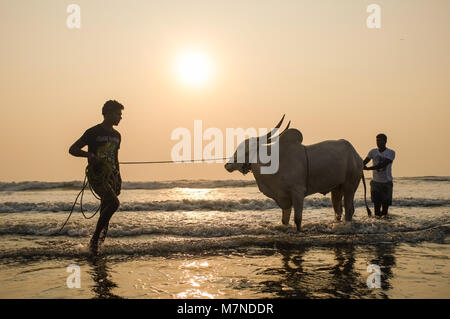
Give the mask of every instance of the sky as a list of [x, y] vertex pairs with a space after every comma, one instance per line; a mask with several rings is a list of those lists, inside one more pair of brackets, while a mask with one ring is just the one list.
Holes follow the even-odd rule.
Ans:
[[[67, 181], [83, 179], [86, 159], [72, 157], [67, 150], [86, 130], [102, 121], [101, 108], [105, 100], [114, 99], [124, 104], [123, 119], [116, 128], [122, 135], [119, 161], [159, 161], [171, 159], [171, 149], [178, 142], [170, 139], [175, 128], [186, 128], [194, 132], [194, 120], [202, 120], [203, 129], [217, 128], [225, 132], [226, 128], [272, 128], [285, 113], [287, 121], [302, 132], [304, 145], [344, 138], [351, 142], [363, 159], [375, 146], [375, 136], [383, 131], [388, 137], [388, 147], [397, 151], [393, 167], [393, 177], [435, 175], [449, 176], [450, 60], [450, 0], [399, 0], [393, 1], [365, 0], [283, 0], [178, 0], [157, 1], [145, 0], [116, 1], [110, 0], [0, 0], [0, 32], [2, 43], [0, 58], [1, 117], [0, 122], [0, 181]], [[237, 172], [229, 174], [220, 163], [121, 165], [123, 181], [177, 180], [182, 179], [252, 179]], [[201, 86], [182, 82], [177, 62], [189, 52], [200, 52], [207, 57], [209, 70]], [[378, 4], [380, 9], [380, 28], [368, 28], [367, 19], [373, 13], [366, 10], [370, 4]], [[80, 28], [68, 28], [69, 4], [77, 4], [80, 9]]]

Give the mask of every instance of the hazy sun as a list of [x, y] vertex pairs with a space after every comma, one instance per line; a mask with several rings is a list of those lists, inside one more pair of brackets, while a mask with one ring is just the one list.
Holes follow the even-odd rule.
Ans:
[[187, 51], [179, 55], [176, 62], [176, 69], [177, 75], [180, 81], [184, 84], [189, 86], [198, 87], [205, 86], [209, 81], [211, 76], [212, 68], [212, 64], [210, 58], [206, 53], [199, 51]]

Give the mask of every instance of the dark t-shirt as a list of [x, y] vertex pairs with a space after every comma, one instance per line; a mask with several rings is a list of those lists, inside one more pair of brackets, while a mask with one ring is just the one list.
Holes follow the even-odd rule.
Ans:
[[88, 152], [94, 153], [99, 159], [104, 159], [112, 165], [113, 169], [116, 174], [118, 173], [118, 150], [120, 147], [121, 139], [121, 135], [117, 130], [109, 131], [103, 128], [104, 127], [100, 124], [92, 127], [87, 130], [80, 139], [88, 145]]

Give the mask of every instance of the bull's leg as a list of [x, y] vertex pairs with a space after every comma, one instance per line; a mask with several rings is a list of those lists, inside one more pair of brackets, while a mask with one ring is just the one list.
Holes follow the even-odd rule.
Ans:
[[282, 209], [282, 224], [284, 225], [288, 225], [289, 223], [290, 218], [291, 214], [291, 209], [292, 207], [287, 208], [289, 209]]
[[354, 197], [357, 190], [360, 182], [361, 180], [361, 174], [358, 174], [355, 176], [346, 183], [343, 186], [344, 196], [345, 216], [345, 220], [347, 221], [351, 221], [355, 210], [354, 207]]
[[355, 192], [356, 190], [354, 186], [350, 185], [346, 186], [344, 184], [344, 197], [345, 217], [345, 221], [351, 221], [354, 213], [354, 198]]
[[331, 196], [333, 207], [335, 214], [335, 221], [341, 221], [342, 212], [343, 212], [342, 202], [343, 192], [341, 187], [339, 186], [331, 191]]
[[302, 213], [303, 209], [304, 195], [301, 194], [303, 193], [293, 193], [292, 196], [292, 201], [294, 208], [295, 216], [294, 214], [294, 219], [297, 229], [298, 233], [299, 232], [301, 231]]

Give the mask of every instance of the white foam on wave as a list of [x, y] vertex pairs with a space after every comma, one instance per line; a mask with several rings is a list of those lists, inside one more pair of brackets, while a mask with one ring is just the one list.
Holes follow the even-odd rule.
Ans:
[[[235, 213], [219, 211], [198, 211], [148, 212], [117, 212], [111, 221], [108, 236], [116, 238], [146, 235], [163, 236], [196, 237], [200, 238], [246, 235], [274, 235], [286, 232], [286, 228], [280, 228], [281, 220], [281, 214], [278, 209], [262, 211], [240, 211]], [[303, 217], [302, 232], [309, 235], [326, 234], [384, 234], [394, 232], [421, 230], [450, 223], [450, 211], [438, 211], [434, 208], [406, 208], [391, 215], [391, 219], [383, 219], [369, 218], [362, 209], [358, 211], [353, 220], [351, 228], [343, 229], [344, 223], [335, 223], [331, 208], [304, 211]], [[63, 214], [37, 213], [25, 213], [23, 214], [10, 214], [0, 222], [0, 235], [20, 235], [55, 236], [68, 215]], [[61, 234], [71, 237], [87, 237], [91, 235], [95, 226], [97, 218], [85, 220], [79, 213], [71, 217]], [[292, 219], [291, 223], [288, 231], [295, 231]]]
[[[185, 188], [218, 188], [255, 186], [256, 182], [253, 180], [176, 180], [172, 181], [153, 181], [131, 182], [123, 182], [122, 187], [124, 189], [146, 189], [150, 190], [155, 189], [163, 189], [180, 187]], [[48, 182], [40, 181], [24, 181], [22, 182], [0, 182], [0, 191], [19, 191], [36, 190], [59, 189], [80, 189], [83, 181]], [[442, 182], [446, 183], [450, 182], [450, 177], [446, 176], [422, 176], [418, 177], [398, 177], [394, 180], [397, 182], [428, 182], [432, 183], [437, 182]], [[366, 179], [369, 181], [372, 179], [368, 178]]]
[[[309, 246], [330, 246], [354, 244], [361, 245], [409, 242], [414, 243], [425, 241], [442, 241], [450, 235], [450, 224], [425, 229], [405, 232], [396, 232], [385, 234], [354, 234], [350, 233], [332, 234], [310, 234], [290, 232], [268, 235], [243, 235], [206, 238], [184, 238], [165, 236], [160, 237], [116, 238], [107, 240], [100, 250], [103, 255], [158, 255], [215, 252], [219, 250], [238, 249], [253, 247], [278, 248], [294, 249]], [[81, 245], [74, 239], [53, 238], [41, 242], [40, 247], [25, 247], [0, 250], [0, 258], [4, 259], [9, 258], [58, 257], [77, 257], [88, 256], [87, 243]]]
[[[190, 199], [174, 200], [134, 202], [125, 202], [121, 203], [120, 210], [134, 212], [190, 210], [195, 211], [206, 211], [211, 210], [228, 211], [257, 210], [259, 211], [278, 208], [277, 204], [271, 199], [251, 199], [229, 200], [217, 199], [219, 200], [194, 200]], [[5, 202], [0, 204], [0, 213], [15, 213], [36, 211], [39, 212], [68, 212], [72, 207], [73, 203], [69, 202]], [[393, 206], [400, 207], [450, 207], [450, 199], [407, 198], [393, 199]], [[331, 201], [329, 197], [322, 197], [320, 198], [306, 198], [304, 204], [305, 209], [331, 207]], [[99, 203], [83, 203], [83, 209], [90, 211], [97, 209]], [[364, 200], [357, 199], [355, 202], [355, 207], [364, 207]], [[79, 211], [78, 205], [75, 211]]]

